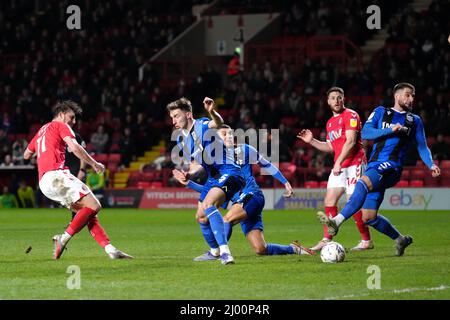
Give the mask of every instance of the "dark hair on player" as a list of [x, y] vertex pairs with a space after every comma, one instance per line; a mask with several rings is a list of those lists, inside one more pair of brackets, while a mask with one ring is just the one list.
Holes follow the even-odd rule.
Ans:
[[183, 111], [192, 113], [192, 106], [191, 101], [184, 97], [169, 103], [167, 106], [167, 111], [169, 112], [177, 109], [181, 109]]
[[52, 110], [54, 117], [55, 117], [61, 112], [65, 113], [69, 111], [73, 111], [76, 116], [80, 116], [82, 113], [82, 107], [75, 102], [70, 100], [64, 100], [66, 101], [61, 101], [56, 103]]
[[218, 129], [218, 130], [223, 129], [231, 129], [231, 127], [230, 126], [226, 124], [223, 124], [219, 126]]
[[397, 93], [396, 92], [405, 88], [407, 88], [411, 89], [414, 94], [415, 92], [415, 88], [412, 84], [404, 82], [403, 82], [395, 85], [393, 89], [393, 94]]
[[328, 97], [330, 93], [334, 92], [338, 92], [344, 96], [344, 90], [342, 88], [338, 87], [330, 87], [332, 88], [328, 89], [326, 93], [327, 97]]

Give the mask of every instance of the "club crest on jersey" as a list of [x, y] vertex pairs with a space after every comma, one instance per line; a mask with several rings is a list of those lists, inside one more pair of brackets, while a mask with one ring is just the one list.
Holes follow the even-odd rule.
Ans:
[[341, 125], [342, 123], [342, 118], [340, 118], [338, 124]]
[[341, 137], [342, 135], [342, 129], [337, 129], [339, 130], [334, 130], [329, 132], [328, 137], [329, 135], [329, 140], [332, 141], [333, 141]]
[[413, 118], [411, 114], [407, 114], [406, 117], [406, 121], [411, 122], [413, 122]]
[[351, 120], [350, 118], [350, 125], [353, 129], [354, 128], [357, 126], [357, 119], [352, 118]]

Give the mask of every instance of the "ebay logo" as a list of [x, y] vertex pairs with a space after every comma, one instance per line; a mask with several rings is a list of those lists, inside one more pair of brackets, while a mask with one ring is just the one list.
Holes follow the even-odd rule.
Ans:
[[432, 194], [427, 197], [422, 194], [409, 194], [401, 190], [399, 194], [393, 194], [390, 198], [390, 204], [393, 206], [405, 206], [403, 207], [412, 206], [423, 206], [423, 210], [427, 210], [432, 198]]

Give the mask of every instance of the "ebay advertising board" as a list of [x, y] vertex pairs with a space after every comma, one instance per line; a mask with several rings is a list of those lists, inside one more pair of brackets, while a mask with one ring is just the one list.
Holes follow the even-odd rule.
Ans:
[[[386, 190], [384, 200], [380, 209], [389, 210], [450, 210], [450, 188], [394, 188]], [[326, 193], [326, 189], [295, 189], [293, 197], [287, 199], [283, 198], [284, 189], [277, 189], [275, 190], [267, 189], [263, 191], [268, 198], [272, 192], [273, 201], [269, 201], [269, 204], [273, 204], [273, 209], [290, 209], [296, 210], [309, 209], [323, 209], [324, 206], [323, 201]], [[344, 195], [339, 203], [339, 207], [344, 207], [346, 200]], [[266, 209], [272, 209], [268, 206], [266, 200]]]

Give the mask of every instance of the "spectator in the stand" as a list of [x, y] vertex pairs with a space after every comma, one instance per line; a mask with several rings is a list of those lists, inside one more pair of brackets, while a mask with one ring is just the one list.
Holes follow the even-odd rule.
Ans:
[[95, 153], [102, 153], [106, 151], [106, 147], [109, 140], [109, 135], [106, 133], [103, 125], [99, 125], [97, 130], [91, 137], [91, 141], [90, 141], [93, 147]]
[[6, 154], [4, 158], [4, 160], [0, 165], [0, 167], [13, 167], [14, 165], [13, 160], [12, 162], [12, 158], [10, 154]]
[[240, 55], [238, 51], [235, 51], [232, 58], [231, 59], [228, 64], [227, 70], [227, 74], [229, 78], [230, 81], [238, 79], [241, 72], [240, 57]]
[[29, 124], [27, 116], [23, 111], [21, 105], [17, 106], [15, 112], [12, 117], [11, 125], [12, 129], [11, 132], [17, 134], [24, 134], [28, 133], [29, 128]]
[[296, 166], [300, 168], [308, 168], [311, 162], [311, 158], [303, 148], [298, 148], [295, 153], [293, 157], [292, 163]]
[[315, 170], [314, 175], [314, 180], [319, 181], [327, 181], [328, 179], [329, 174], [325, 167], [325, 158], [323, 153], [318, 153], [315, 158], [313, 162], [315, 162], [313, 166]]
[[438, 134], [436, 138], [436, 142], [431, 146], [431, 151], [434, 159], [439, 160], [437, 161], [445, 160], [449, 160], [450, 150], [450, 148], [448, 144], [445, 140], [443, 135], [442, 134]]
[[100, 196], [99, 200], [103, 195], [104, 193], [105, 183], [105, 174], [104, 172], [100, 173], [97, 173], [90, 168], [87, 173], [86, 180], [86, 184], [93, 192], [97, 197]]
[[141, 172], [143, 172], [150, 169], [151, 170], [174, 169], [175, 167], [173, 162], [171, 158], [171, 152], [167, 151], [156, 158], [152, 163], [143, 165], [141, 169]]
[[17, 208], [19, 207], [17, 199], [15, 195], [10, 192], [8, 187], [6, 186], [4, 186], [2, 191], [3, 191], [2, 195], [0, 195], [0, 208]]
[[24, 164], [24, 160], [23, 155], [25, 150], [27, 146], [27, 141], [24, 139], [20, 139], [16, 141], [15, 141], [12, 146], [12, 160], [15, 166], [16, 165], [22, 165]]
[[27, 185], [26, 181], [22, 181], [19, 183], [19, 187], [17, 191], [18, 197], [20, 201], [21, 207], [26, 208], [34, 208], [36, 204], [35, 192], [34, 191], [32, 187]]
[[122, 156], [122, 160], [124, 165], [128, 166], [132, 158], [132, 155], [135, 153], [136, 149], [135, 141], [131, 134], [131, 130], [129, 127], [125, 127], [123, 133], [122, 138], [121, 136], [119, 144], [120, 146], [120, 151]]
[[11, 149], [11, 143], [8, 138], [6, 131], [2, 128], [0, 126], [0, 159], [4, 159], [4, 158], [6, 154], [10, 153]]

